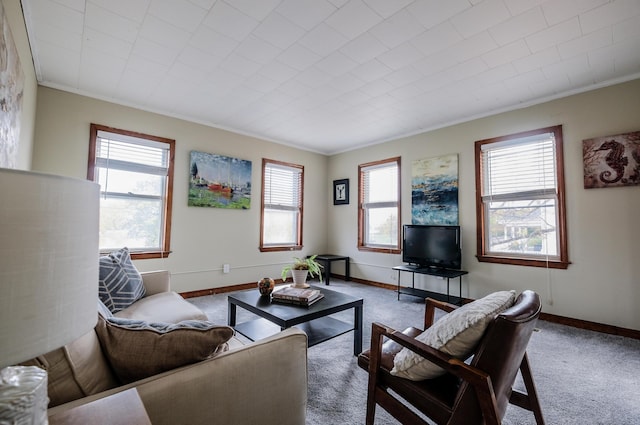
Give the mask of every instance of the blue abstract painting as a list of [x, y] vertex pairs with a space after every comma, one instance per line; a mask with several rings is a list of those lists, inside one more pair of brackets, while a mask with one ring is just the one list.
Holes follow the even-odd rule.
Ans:
[[458, 154], [452, 154], [439, 157], [412, 161], [412, 224], [458, 225]]

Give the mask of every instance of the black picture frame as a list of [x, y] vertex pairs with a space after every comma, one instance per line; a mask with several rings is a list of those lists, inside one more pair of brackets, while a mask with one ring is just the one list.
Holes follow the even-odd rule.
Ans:
[[333, 205], [342, 205], [349, 204], [349, 179], [341, 179], [333, 181]]

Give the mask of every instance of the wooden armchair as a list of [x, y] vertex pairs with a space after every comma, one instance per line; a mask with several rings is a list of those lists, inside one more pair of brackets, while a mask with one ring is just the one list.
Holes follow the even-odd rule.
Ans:
[[[421, 333], [420, 329], [410, 328], [400, 332], [377, 323], [372, 324], [371, 349], [360, 354], [358, 358], [358, 365], [369, 372], [366, 423], [372, 425], [377, 403], [403, 424], [428, 424], [416, 411], [438, 424], [501, 424], [508, 402], [533, 412], [537, 425], [543, 425], [544, 421], [527, 359], [526, 349], [541, 309], [540, 297], [532, 291], [524, 291], [517, 299], [513, 306], [495, 317], [490, 323], [473, 353], [469, 364], [424, 344], [414, 338]], [[445, 370], [445, 375], [433, 379], [415, 381], [391, 375], [395, 355], [405, 346]], [[452, 312], [457, 306], [427, 298], [425, 313], [425, 329], [433, 325], [436, 309]], [[519, 369], [521, 373], [527, 393], [522, 393], [511, 389]], [[407, 407], [408, 402], [414, 409]]]

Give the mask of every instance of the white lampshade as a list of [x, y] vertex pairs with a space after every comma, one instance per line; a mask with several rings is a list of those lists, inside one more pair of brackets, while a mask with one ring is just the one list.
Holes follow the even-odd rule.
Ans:
[[98, 279], [99, 187], [96, 183], [85, 180], [0, 168], [0, 368], [22, 362], [61, 347], [90, 331], [97, 321]]

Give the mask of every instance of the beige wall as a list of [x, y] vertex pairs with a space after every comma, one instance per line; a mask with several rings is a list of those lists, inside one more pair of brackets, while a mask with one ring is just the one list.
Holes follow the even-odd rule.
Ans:
[[[86, 179], [90, 122], [177, 140], [176, 147], [171, 244], [172, 254], [166, 259], [136, 261], [137, 267], [142, 270], [167, 269], [172, 272], [173, 288], [180, 292], [211, 288], [258, 281], [262, 277], [279, 277], [281, 268], [294, 256], [318, 253], [326, 248], [326, 169], [327, 157], [246, 136], [48, 88], [40, 87], [38, 93], [36, 140], [34, 148], [33, 168], [40, 171]], [[259, 238], [261, 174], [262, 157], [304, 165], [305, 174], [304, 189], [304, 248], [302, 252], [262, 253], [258, 250]], [[189, 155], [192, 150], [224, 155], [252, 161], [252, 201], [250, 210], [233, 210], [187, 207]], [[230, 266], [230, 274], [224, 274], [221, 267], [227, 262]]]
[[15, 168], [28, 170], [31, 166], [32, 149], [34, 134], [34, 127], [36, 107], [37, 83], [27, 35], [22, 13], [21, 5], [19, 0], [2, 0], [2, 4], [11, 31], [12, 37], [16, 45], [21, 64], [24, 74], [24, 85], [20, 123], [20, 138], [18, 150], [18, 154]]
[[[357, 164], [400, 155], [402, 159], [402, 223], [411, 223], [411, 161], [453, 153], [459, 154], [459, 205], [463, 242], [463, 268], [470, 272], [463, 279], [463, 296], [477, 298], [495, 290], [513, 288], [519, 291], [529, 288], [540, 293], [544, 302], [544, 312], [640, 330], [640, 245], [640, 186], [585, 190], [583, 186], [582, 139], [640, 130], [640, 80], [626, 83], [526, 108], [337, 155], [330, 158], [327, 182], [342, 178], [350, 178], [351, 186], [350, 205], [330, 207], [328, 211], [329, 250], [353, 257], [351, 273], [361, 278], [393, 284], [397, 283], [397, 274], [391, 272], [391, 266], [401, 264], [401, 256], [360, 252], [356, 249], [357, 231]], [[549, 270], [537, 268], [480, 263], [476, 259], [476, 242], [474, 141], [559, 124], [563, 124], [570, 264], [568, 270]], [[444, 290], [447, 281], [416, 277], [420, 287]], [[402, 281], [410, 283], [408, 274]]]

